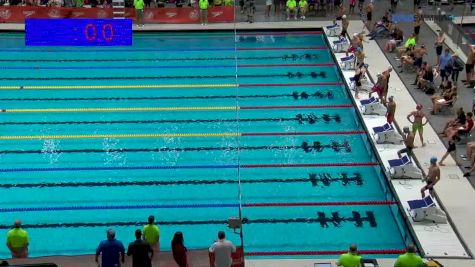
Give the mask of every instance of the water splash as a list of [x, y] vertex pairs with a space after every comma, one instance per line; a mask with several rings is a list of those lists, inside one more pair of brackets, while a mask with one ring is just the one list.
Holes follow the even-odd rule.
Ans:
[[61, 153], [58, 152], [58, 148], [60, 143], [60, 140], [47, 139], [43, 141], [43, 146], [41, 150], [41, 151], [43, 158], [49, 162], [49, 164], [54, 164], [58, 162], [60, 157]]
[[112, 165], [125, 166], [127, 162], [127, 160], [124, 153], [121, 153], [117, 151], [110, 151], [117, 148], [120, 142], [118, 139], [112, 138], [104, 138], [102, 142], [103, 149], [105, 150], [104, 157], [104, 165]]

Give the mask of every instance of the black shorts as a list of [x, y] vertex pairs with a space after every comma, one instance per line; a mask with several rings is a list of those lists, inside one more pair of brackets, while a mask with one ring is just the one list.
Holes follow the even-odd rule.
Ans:
[[424, 188], [430, 190], [428, 191], [433, 191], [434, 189], [433, 190], [433, 185], [431, 181], [426, 181], [426, 186], [425, 184]]
[[420, 27], [422, 26], [415, 26], [414, 28], [414, 32], [417, 36], [418, 35], [420, 31]]
[[442, 54], [443, 46], [436, 46], [436, 54], [439, 56]]
[[455, 151], [456, 151], [456, 146], [454, 142], [453, 144], [448, 146], [447, 151], [449, 153]]
[[414, 7], [418, 7], [420, 4], [420, 0], [414, 0]]
[[458, 134], [467, 134], [471, 131], [468, 130], [458, 130]]
[[419, 68], [422, 66], [423, 59], [421, 58], [423, 57], [414, 59], [414, 61], [413, 65]]
[[372, 21], [372, 12], [368, 12], [367, 15], [367, 21]]
[[474, 68], [474, 64], [465, 64], [466, 73], [468, 73], [472, 72]]

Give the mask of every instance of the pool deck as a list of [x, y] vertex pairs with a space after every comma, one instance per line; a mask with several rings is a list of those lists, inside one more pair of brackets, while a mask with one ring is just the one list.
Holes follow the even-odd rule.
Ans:
[[[467, 246], [467, 250], [473, 250], [475, 246], [475, 233], [472, 228], [475, 220], [475, 211], [472, 203], [475, 203], [475, 192], [467, 179], [463, 178], [461, 170], [455, 165], [453, 159], [447, 158], [446, 166], [441, 167], [442, 178], [436, 189], [437, 196], [453, 221], [454, 226]], [[297, 28], [316, 28], [328, 25], [329, 21], [299, 21], [297, 22], [259, 22], [251, 24], [246, 23], [224, 24], [214, 24], [206, 26], [192, 25], [168, 25], [164, 24], [148, 25], [143, 29], [152, 31], [161, 30], [172, 30], [207, 29], [227, 30], [234, 29], [274, 29]], [[453, 232], [447, 232], [433, 225], [429, 225], [415, 230], [425, 252], [434, 255], [446, 252], [453, 256], [457, 255], [462, 256], [469, 254], [469, 252], [460, 247], [460, 243], [446, 243], [453, 238]], [[396, 115], [396, 121], [401, 128], [407, 125], [406, 115], [414, 109], [415, 102], [397, 73], [392, 72], [389, 95], [394, 95], [395, 100], [398, 104]], [[425, 168], [429, 158], [435, 155], [439, 157], [445, 153], [446, 149], [433, 128], [428, 124], [423, 132], [428, 144], [421, 148], [418, 137], [415, 144], [419, 146], [414, 152], [417, 159]], [[373, 77], [390, 64], [375, 41], [370, 41], [364, 45], [367, 52], [366, 62], [370, 65], [369, 73]], [[246, 260], [246, 266], [259, 267], [270, 266], [277, 267], [303, 266], [313, 267], [314, 262], [334, 262], [330, 260], [321, 260], [317, 259], [301, 260]], [[404, 181], [394, 180], [393, 184], [402, 202], [407, 199], [414, 198], [419, 195], [419, 189], [423, 183], [419, 180]], [[93, 256], [78, 256], [76, 257], [53, 257], [27, 260], [28, 263], [35, 261], [53, 261], [58, 263], [62, 266], [73, 267], [92, 266]], [[475, 260], [459, 259], [443, 259], [439, 261], [447, 266], [468, 267], [475, 266]], [[383, 162], [387, 162], [387, 157], [395, 158], [395, 152], [401, 147], [396, 145], [385, 145], [377, 148], [383, 158]], [[204, 250], [196, 254], [191, 261], [190, 267], [195, 267], [207, 266], [207, 254]], [[349, 31], [350, 33], [359, 32], [363, 29], [362, 21], [351, 21]], [[0, 30], [23, 30], [24, 26], [20, 24], [0, 24]], [[170, 256], [163, 253], [159, 266], [176, 266], [169, 263]], [[393, 267], [394, 259], [380, 259], [380, 267]], [[436, 232], [443, 235], [450, 234], [450, 238], [444, 239], [434, 238]], [[381, 122], [380, 118], [371, 122], [377, 124]], [[14, 261], [19, 263], [24, 261]]]

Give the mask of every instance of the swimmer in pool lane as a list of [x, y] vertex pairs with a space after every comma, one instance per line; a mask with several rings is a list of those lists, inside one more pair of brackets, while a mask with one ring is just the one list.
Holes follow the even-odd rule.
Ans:
[[437, 165], [437, 158], [433, 156], [430, 160], [430, 166], [428, 170], [428, 173], [424, 180], [425, 180], [426, 184], [421, 190], [421, 195], [423, 199], [425, 196], [425, 191], [428, 190], [432, 197], [435, 184], [440, 181], [440, 170], [438, 166]]
[[[422, 146], [426, 146], [425, 145], [423, 138], [423, 126], [425, 126], [428, 122], [428, 121], [423, 111], [422, 112], [423, 107], [421, 104], [417, 104], [416, 109], [416, 110], [410, 113], [407, 117], [407, 118], [412, 124], [412, 131], [415, 135], [418, 131], [419, 132], [419, 136], [421, 140]], [[411, 120], [411, 117], [414, 117], [414, 120]], [[424, 117], [425, 118], [425, 122], [423, 122]]]

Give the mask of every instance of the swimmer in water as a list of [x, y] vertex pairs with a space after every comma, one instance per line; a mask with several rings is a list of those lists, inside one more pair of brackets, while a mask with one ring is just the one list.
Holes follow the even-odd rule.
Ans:
[[428, 170], [428, 173], [424, 180], [425, 180], [426, 184], [421, 190], [421, 194], [422, 198], [425, 198], [425, 191], [428, 190], [431, 196], [434, 197], [433, 194], [434, 187], [437, 182], [439, 182], [440, 178], [440, 170], [437, 164], [437, 158], [433, 156], [430, 160], [430, 166]]
[[[422, 112], [423, 107], [421, 104], [417, 104], [416, 109], [416, 110], [410, 113], [407, 117], [407, 118], [412, 124], [412, 131], [415, 135], [418, 131], [419, 132], [419, 136], [421, 140], [422, 146], [426, 146], [425, 145], [423, 138], [423, 126], [425, 126], [428, 122], [428, 121], [423, 111]], [[411, 117], [414, 117], [414, 120], [411, 120]], [[425, 122], [423, 122], [424, 117], [425, 118]]]

